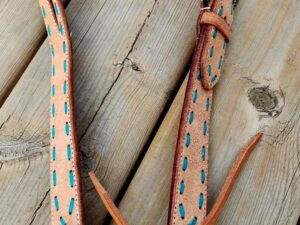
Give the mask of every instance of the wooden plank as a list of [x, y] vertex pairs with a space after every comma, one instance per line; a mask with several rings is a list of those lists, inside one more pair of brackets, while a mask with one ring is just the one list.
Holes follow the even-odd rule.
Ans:
[[[0, 3], [0, 47], [1, 50], [0, 55], [0, 106], [1, 106], [12, 89], [19, 79], [45, 38], [45, 30], [38, 3], [36, 0], [28, 0], [24, 1], [20, 0], [2, 0]], [[66, 3], [66, 0], [62, 1]]]
[[[176, 0], [171, 2], [166, 0], [148, 1], [131, 0], [121, 1], [113, 0], [109, 1], [93, 0], [88, 2], [76, 0], [70, 3], [67, 10], [71, 25], [74, 51], [75, 99], [78, 133], [82, 155], [84, 192], [86, 205], [85, 209], [87, 224], [101, 224], [107, 214], [90, 183], [86, 178], [86, 167], [92, 167], [114, 199], [118, 194], [144, 146], [164, 107], [179, 79], [193, 51], [195, 23], [198, 13], [199, 3], [191, 0], [185, 1]], [[49, 140], [49, 126], [50, 60], [48, 44], [44, 43], [41, 47], [0, 110], [0, 158], [2, 165], [0, 172], [0, 186], [5, 190], [15, 190], [14, 193], [7, 191], [0, 198], [0, 206], [3, 210], [0, 219], [0, 224], [48, 224], [50, 215], [48, 194], [49, 186], [48, 165], [47, 161]], [[29, 162], [30, 174], [25, 176], [23, 169], [20, 165], [24, 161]], [[7, 204], [25, 206], [13, 211], [15, 223], [11, 223], [12, 207], [6, 207]], [[21, 188], [14, 188], [17, 184], [13, 179], [22, 179]], [[40, 193], [34, 198], [30, 197], [32, 193]], [[4, 175], [10, 171], [10, 178]], [[31, 182], [36, 185], [23, 185]], [[21, 195], [25, 197], [21, 198], [14, 197]], [[47, 175], [40, 177], [38, 173]]]
[[[226, 204], [218, 224], [296, 224], [300, 214], [300, 193], [299, 132], [300, 124], [299, 119], [300, 95], [299, 91], [300, 79], [300, 66], [298, 62], [300, 58], [299, 23], [298, 11], [300, 4], [293, 1], [266, 1], [251, 0], [240, 2], [237, 11], [232, 40], [228, 49], [223, 72], [223, 76], [215, 89], [209, 156], [209, 208], [211, 208], [226, 177], [232, 163], [239, 150], [257, 130], [263, 131], [265, 135], [243, 169]], [[177, 130], [183, 98], [182, 90], [186, 87], [184, 83], [180, 91], [145, 156], [143, 161], [125, 194], [120, 204], [120, 208], [130, 224], [167, 224], [167, 211], [172, 167], [177, 135]]]

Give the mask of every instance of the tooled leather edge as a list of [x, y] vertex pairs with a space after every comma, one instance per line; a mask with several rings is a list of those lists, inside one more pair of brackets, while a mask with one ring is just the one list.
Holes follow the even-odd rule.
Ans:
[[[188, 97], [187, 93], [192, 89], [193, 79], [193, 74], [197, 73], [198, 69], [199, 69], [200, 63], [199, 63], [202, 52], [204, 42], [206, 26], [200, 26], [200, 23], [197, 22], [196, 29], [196, 33], [197, 33], [195, 50], [194, 50], [192, 62], [187, 85], [181, 115], [178, 135], [177, 138], [177, 144], [175, 152], [173, 167], [172, 172], [172, 178], [170, 191], [168, 215], [168, 225], [171, 225], [173, 220], [173, 210], [175, 201], [176, 193], [176, 184], [178, 181], [178, 177], [177, 177], [179, 170], [178, 166], [180, 163], [180, 151], [181, 149], [179, 147], [180, 143], [180, 139], [182, 136], [183, 129], [184, 123], [184, 116], [187, 112], [188, 108], [188, 100], [187, 102]], [[201, 10], [199, 14], [198, 21], [199, 21], [203, 13]], [[203, 7], [203, 5], [200, 6]]]

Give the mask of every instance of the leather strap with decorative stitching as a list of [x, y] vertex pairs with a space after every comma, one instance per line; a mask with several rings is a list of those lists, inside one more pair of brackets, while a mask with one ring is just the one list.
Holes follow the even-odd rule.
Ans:
[[74, 113], [72, 83], [72, 49], [69, 31], [64, 9], [59, 0], [39, 0], [43, 18], [46, 26], [52, 61], [51, 70], [51, 76], [50, 125], [50, 162], [51, 186], [50, 190], [51, 206], [51, 223], [54, 225], [83, 225], [82, 204], [80, 186], [79, 165]]
[[[206, 216], [207, 200], [208, 148], [210, 119], [214, 86], [220, 78], [225, 51], [227, 43], [230, 39], [234, 8], [236, 1], [228, 0], [216, 0], [210, 2], [201, 9], [197, 25], [197, 43], [189, 76], [180, 124], [177, 146], [175, 156], [170, 202], [168, 225], [197, 225], [210, 225], [215, 224], [228, 197], [240, 170], [262, 135], [261, 132], [255, 135], [237, 157], [222, 188], [215, 204], [210, 213]], [[83, 225], [82, 200], [80, 185], [78, 153], [75, 128], [72, 83], [72, 47], [67, 22], [63, 8], [59, 0], [39, 0], [48, 35], [52, 60], [51, 73], [51, 101], [50, 105], [51, 111], [50, 128], [51, 162], [51, 224], [70, 225]], [[97, 179], [93, 172], [88, 173], [105, 206], [118, 225], [124, 225], [128, 224], [104, 188]]]

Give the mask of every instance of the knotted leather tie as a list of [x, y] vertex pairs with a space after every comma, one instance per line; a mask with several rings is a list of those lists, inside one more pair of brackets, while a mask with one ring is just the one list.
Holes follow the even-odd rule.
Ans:
[[[258, 133], [253, 137], [245, 148], [241, 150], [235, 161], [212, 209], [207, 216], [207, 185], [208, 163], [208, 148], [211, 110], [213, 97], [213, 88], [220, 78], [227, 43], [230, 39], [234, 8], [237, 1], [227, 0], [214, 0], [202, 6], [197, 24], [197, 40], [183, 107], [175, 156], [170, 200], [168, 225], [194, 225], [198, 224], [205, 225], [215, 224], [228, 197], [240, 170], [262, 135]], [[51, 156], [51, 218], [52, 224], [68, 225], [75, 224], [82, 225], [83, 221], [79, 169], [78, 152], [76, 138], [73, 101], [72, 82], [72, 49], [69, 31], [63, 7], [59, 0], [39, 0], [48, 35], [52, 60], [51, 85], [51, 118], [50, 122]], [[117, 208], [108, 194], [99, 182], [93, 172], [88, 173], [99, 195], [110, 214], [118, 225], [127, 225], [126, 221]]]

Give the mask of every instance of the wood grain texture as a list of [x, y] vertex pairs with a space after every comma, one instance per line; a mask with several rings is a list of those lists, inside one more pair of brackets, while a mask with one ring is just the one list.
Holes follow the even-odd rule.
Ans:
[[[209, 156], [209, 202], [210, 208], [215, 200], [237, 153], [250, 137], [259, 130], [265, 133], [263, 139], [254, 151], [243, 169], [227, 202], [218, 224], [296, 224], [300, 214], [300, 204], [299, 119], [299, 109], [300, 95], [298, 90], [300, 83], [300, 51], [299, 30], [300, 17], [296, 15], [300, 7], [299, 2], [270, 0], [262, 2], [257, 0], [241, 1], [236, 11], [232, 39], [226, 54], [222, 77], [215, 89]], [[179, 93], [160, 128], [120, 204], [120, 209], [131, 225], [166, 224], [170, 182], [174, 150], [176, 144], [177, 130], [180, 114], [183, 97]]]
[[[2, 0], [0, 3], [0, 50], [1, 48], [0, 57], [0, 106], [1, 106], [19, 79], [43, 41], [46, 35], [43, 22], [40, 11], [38, 1], [34, 0], [28, 0], [24, 1], [20, 0]], [[62, 0], [65, 4], [68, 0]]]
[[[80, 148], [82, 152], [83, 176], [85, 199], [86, 224], [101, 224], [107, 214], [87, 177], [86, 167], [94, 169], [98, 177], [114, 198], [118, 195], [157, 121], [184, 70], [193, 50], [196, 19], [198, 15], [199, 2], [178, 0], [170, 2], [166, 0], [148, 1], [131, 0], [119, 1], [91, 0], [93, 1], [75, 0], [69, 4], [67, 10], [73, 42], [74, 56], [75, 100], [77, 126]], [[49, 167], [48, 163], [49, 139], [49, 115], [50, 71], [51, 65], [48, 43], [44, 42], [8, 97], [0, 110], [0, 157], [2, 169], [0, 171], [0, 185], [5, 195], [0, 195], [0, 206], [1, 210], [0, 224], [50, 224], [49, 189]], [[18, 205], [18, 210], [14, 210], [14, 205]]]

